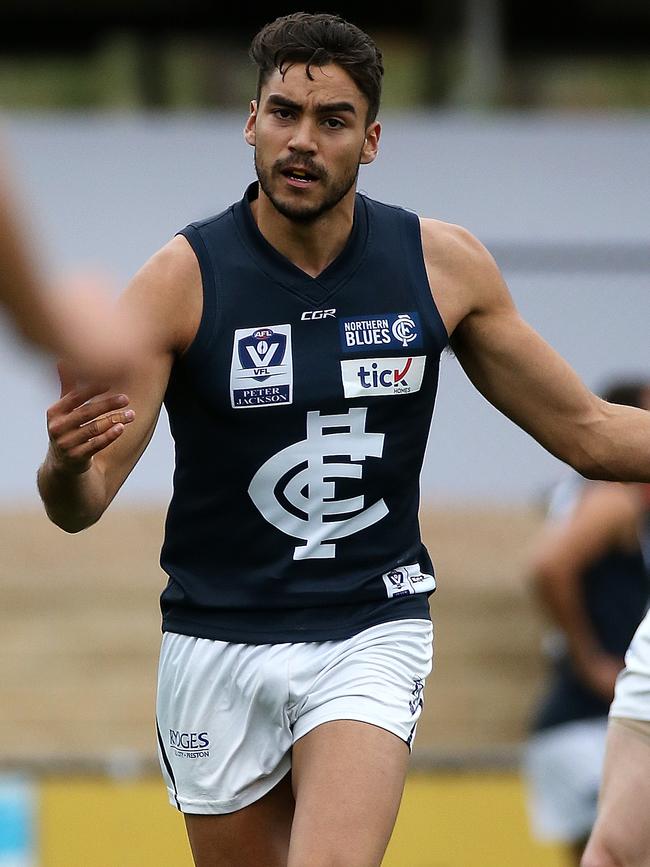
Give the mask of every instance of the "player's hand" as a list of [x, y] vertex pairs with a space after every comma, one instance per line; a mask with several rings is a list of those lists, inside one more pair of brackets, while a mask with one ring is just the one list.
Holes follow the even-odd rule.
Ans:
[[134, 420], [136, 414], [128, 407], [129, 399], [125, 394], [107, 394], [108, 386], [95, 384], [80, 385], [69, 367], [61, 363], [58, 367], [61, 390], [60, 399], [47, 410], [47, 426], [50, 443], [50, 460], [56, 468], [65, 472], [80, 474], [85, 472], [90, 468], [93, 456], [104, 449], [122, 435], [126, 426]]
[[581, 661], [579, 668], [580, 675], [589, 689], [610, 704], [613, 698], [616, 679], [624, 665], [624, 660], [614, 655], [604, 652], [598, 652]]

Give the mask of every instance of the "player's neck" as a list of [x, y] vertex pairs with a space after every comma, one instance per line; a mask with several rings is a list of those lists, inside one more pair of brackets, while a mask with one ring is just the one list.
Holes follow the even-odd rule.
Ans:
[[312, 277], [316, 277], [326, 269], [337, 257], [346, 245], [352, 229], [354, 217], [355, 190], [353, 187], [338, 204], [311, 223], [300, 223], [289, 219], [280, 214], [261, 190], [258, 198], [251, 203], [252, 214], [262, 235], [277, 250], [299, 268]]

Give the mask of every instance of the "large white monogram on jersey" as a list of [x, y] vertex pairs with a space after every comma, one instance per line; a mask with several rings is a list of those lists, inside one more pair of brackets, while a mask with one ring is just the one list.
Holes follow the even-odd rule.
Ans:
[[[361, 463], [368, 457], [382, 457], [384, 434], [365, 432], [367, 407], [358, 407], [338, 415], [321, 415], [319, 411], [308, 411], [306, 419], [306, 438], [282, 450], [267, 460], [257, 471], [250, 484], [248, 492], [254, 504], [268, 522], [286, 534], [306, 542], [294, 549], [294, 560], [314, 558], [326, 559], [336, 557], [335, 540], [350, 536], [380, 521], [390, 511], [382, 498], [366, 509], [364, 495], [336, 500], [336, 478], [361, 479], [363, 470]], [[334, 459], [349, 456], [350, 463]]]

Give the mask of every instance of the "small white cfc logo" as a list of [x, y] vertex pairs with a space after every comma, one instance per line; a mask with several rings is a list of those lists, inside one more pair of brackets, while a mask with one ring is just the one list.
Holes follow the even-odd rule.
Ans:
[[301, 316], [301, 321], [308, 321], [321, 320], [327, 318], [327, 317], [336, 318], [336, 308], [331, 308], [333, 309], [322, 310], [304, 311]]
[[[319, 411], [308, 411], [306, 421], [306, 438], [283, 449], [267, 460], [257, 471], [248, 488], [248, 493], [258, 510], [267, 521], [285, 534], [306, 542], [294, 549], [293, 560], [334, 558], [336, 554], [335, 540], [350, 536], [373, 525], [387, 515], [389, 510], [382, 498], [366, 508], [364, 495], [336, 499], [336, 479], [362, 479], [362, 463], [369, 457], [381, 458], [385, 434], [366, 432], [365, 425], [367, 408], [359, 407], [338, 415], [321, 415]], [[341, 462], [340, 457], [348, 457], [350, 462]]]

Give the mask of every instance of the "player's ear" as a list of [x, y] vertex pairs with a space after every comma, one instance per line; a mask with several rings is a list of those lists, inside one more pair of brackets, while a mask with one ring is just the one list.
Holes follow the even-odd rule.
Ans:
[[256, 131], [257, 104], [257, 100], [251, 100], [250, 105], [250, 113], [244, 129], [244, 136], [245, 140], [249, 145], [254, 147], [256, 143], [255, 135]]
[[378, 152], [379, 141], [381, 133], [381, 128], [379, 122], [375, 121], [367, 128], [360, 161], [361, 164], [368, 164], [374, 161]]

